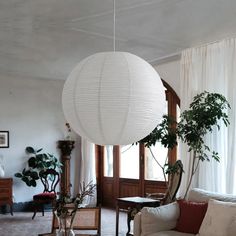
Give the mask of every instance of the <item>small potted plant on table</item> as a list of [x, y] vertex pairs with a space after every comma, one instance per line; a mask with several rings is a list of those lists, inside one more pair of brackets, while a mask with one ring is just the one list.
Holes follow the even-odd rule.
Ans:
[[78, 193], [73, 199], [70, 195], [64, 194], [59, 194], [59, 196], [55, 203], [54, 210], [53, 210], [56, 217], [58, 221], [59, 229], [56, 235], [57, 236], [74, 236], [75, 234], [73, 230], [73, 223], [76, 213], [77, 209], [83, 207], [83, 203], [84, 199], [88, 196], [93, 196], [95, 191], [96, 185], [91, 182], [90, 181], [87, 185], [83, 182], [84, 183], [80, 185], [80, 193]]

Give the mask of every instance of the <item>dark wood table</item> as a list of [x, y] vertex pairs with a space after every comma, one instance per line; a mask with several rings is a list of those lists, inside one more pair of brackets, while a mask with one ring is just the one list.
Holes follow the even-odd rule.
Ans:
[[119, 213], [120, 209], [127, 209], [127, 224], [128, 230], [126, 234], [126, 236], [132, 235], [130, 232], [130, 224], [131, 220], [133, 220], [136, 213], [142, 209], [140, 208], [147, 207], [158, 207], [160, 204], [160, 202], [161, 201], [143, 197], [125, 197], [123, 198], [117, 198], [116, 209], [116, 236], [118, 236], [119, 230]]
[[11, 178], [0, 178], [0, 206], [4, 205], [8, 205], [10, 206], [10, 210], [12, 216], [13, 214], [13, 204], [12, 191], [13, 179]]

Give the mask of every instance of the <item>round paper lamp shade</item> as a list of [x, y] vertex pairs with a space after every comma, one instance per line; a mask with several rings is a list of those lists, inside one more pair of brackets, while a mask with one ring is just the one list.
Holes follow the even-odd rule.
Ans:
[[62, 104], [65, 117], [75, 132], [81, 136], [96, 144], [105, 145], [125, 145], [133, 143], [140, 140], [152, 132], [159, 122], [164, 112], [165, 102], [165, 91], [161, 79], [153, 67], [141, 58], [126, 52], [101, 52], [88, 57], [80, 62], [71, 73], [65, 83], [62, 95]]

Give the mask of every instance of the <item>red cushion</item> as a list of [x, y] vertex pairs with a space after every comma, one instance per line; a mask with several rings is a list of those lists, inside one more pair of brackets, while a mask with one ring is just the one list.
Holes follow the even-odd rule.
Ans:
[[33, 196], [33, 199], [38, 199], [36, 200], [41, 199], [46, 200], [47, 199], [51, 200], [55, 198], [56, 196], [57, 195], [53, 192], [43, 192], [45, 193], [41, 193]]
[[198, 233], [207, 209], [208, 204], [206, 203], [198, 202], [194, 202], [182, 200], [178, 200], [177, 202], [178, 202], [180, 210], [180, 216], [177, 223], [175, 230], [179, 231], [179, 232], [196, 234]]

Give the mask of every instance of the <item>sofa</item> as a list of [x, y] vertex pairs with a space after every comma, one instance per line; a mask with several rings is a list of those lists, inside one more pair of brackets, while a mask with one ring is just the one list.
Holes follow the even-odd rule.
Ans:
[[236, 236], [236, 195], [220, 194], [195, 188], [190, 190], [187, 201], [181, 200], [155, 208], [147, 207], [142, 208], [140, 212], [134, 216], [134, 236], [192, 236], [196, 235], [201, 236]]

